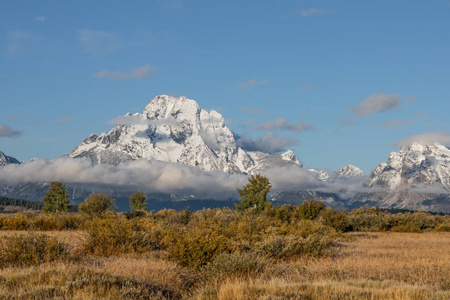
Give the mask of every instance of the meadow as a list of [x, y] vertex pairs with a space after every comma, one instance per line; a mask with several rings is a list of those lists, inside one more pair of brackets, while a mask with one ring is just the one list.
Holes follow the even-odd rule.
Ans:
[[156, 212], [135, 211], [122, 213], [107, 210], [97, 215], [89, 217], [82, 213], [47, 214], [34, 211], [0, 215], [0, 294], [2, 299], [39, 299], [50, 298], [73, 299], [393, 299], [450, 299], [450, 216], [420, 212], [395, 214], [373, 208], [364, 207], [346, 212], [326, 208], [317, 201], [310, 201], [298, 206], [265, 207], [264, 211], [224, 209], [204, 209], [200, 211], [180, 210], [163, 210]]

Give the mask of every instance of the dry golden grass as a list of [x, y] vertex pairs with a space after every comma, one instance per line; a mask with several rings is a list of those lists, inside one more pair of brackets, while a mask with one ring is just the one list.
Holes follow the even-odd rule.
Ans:
[[248, 280], [240, 278], [230, 279], [215, 286], [209, 286], [199, 290], [195, 296], [199, 299], [450, 299], [450, 233], [354, 233], [347, 236], [333, 257], [316, 259], [305, 258], [292, 262], [278, 263], [269, 268], [261, 277]]
[[[83, 258], [67, 262], [53, 262], [34, 267], [12, 267], [0, 269], [0, 299], [43, 299], [48, 298], [81, 299], [237, 299], [444, 299], [450, 299], [450, 233], [429, 232], [425, 233], [389, 233], [353, 233], [344, 235], [332, 257], [318, 258], [301, 258], [294, 261], [274, 262], [268, 265], [257, 277], [249, 278], [249, 276], [229, 278], [221, 281], [202, 282], [198, 271], [183, 268], [172, 262], [162, 260], [157, 252], [141, 254], [115, 256], [107, 258]], [[45, 233], [77, 249], [85, 236], [83, 231], [53, 231]], [[12, 231], [1, 231], [0, 236], [21, 233]]]

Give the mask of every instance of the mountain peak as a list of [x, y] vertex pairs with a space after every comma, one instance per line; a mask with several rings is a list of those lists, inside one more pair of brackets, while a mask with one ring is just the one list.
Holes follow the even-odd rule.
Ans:
[[196, 101], [183, 97], [176, 97], [165, 95], [155, 96], [145, 107], [142, 114], [130, 114], [117, 118], [119, 124], [108, 132], [104, 132], [98, 136], [93, 133], [72, 151], [70, 157], [88, 157], [95, 162], [110, 164], [118, 164], [125, 161], [139, 159], [151, 159], [169, 162], [176, 162], [201, 168], [207, 171], [219, 170], [231, 173], [250, 173], [271, 167], [294, 165], [301, 167], [300, 163], [292, 151], [279, 154], [251, 154], [236, 145], [236, 141], [233, 134], [225, 124], [223, 116], [215, 110], [208, 112], [200, 107]]
[[1, 151], [0, 152], [0, 166], [2, 166], [10, 164], [20, 164], [20, 162], [16, 159], [14, 157], [8, 156]]
[[381, 163], [374, 169], [365, 185], [369, 187], [396, 188], [419, 188], [432, 186], [436, 185], [450, 191], [450, 149], [440, 144], [426, 145], [414, 143], [406, 147], [402, 147], [399, 152], [391, 152], [386, 163]]

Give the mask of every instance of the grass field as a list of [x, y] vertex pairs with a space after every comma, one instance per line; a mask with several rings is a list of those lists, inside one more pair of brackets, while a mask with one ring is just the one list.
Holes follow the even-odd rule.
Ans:
[[[41, 299], [48, 298], [81, 299], [238, 299], [450, 299], [450, 233], [441, 232], [408, 233], [386, 232], [366, 233], [352, 232], [341, 235], [327, 256], [317, 258], [306, 256], [289, 260], [267, 260], [261, 261], [262, 268], [257, 272], [215, 278], [215, 273], [206, 273], [201, 270], [182, 267], [174, 262], [163, 259], [164, 255], [161, 251], [154, 251], [106, 257], [83, 256], [64, 261], [56, 261], [35, 266], [7, 267], [0, 269], [0, 294], [2, 299]], [[75, 252], [86, 237], [86, 233], [82, 231], [46, 231], [45, 234], [55, 237], [70, 246], [70, 251]], [[16, 231], [1, 231], [0, 236], [9, 236], [19, 233]]]

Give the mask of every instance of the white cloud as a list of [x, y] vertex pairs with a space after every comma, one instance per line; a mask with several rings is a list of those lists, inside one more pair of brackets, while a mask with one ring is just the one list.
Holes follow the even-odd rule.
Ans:
[[279, 117], [276, 121], [267, 121], [260, 124], [254, 127], [253, 130], [273, 130], [282, 129], [292, 131], [299, 133], [299, 132], [307, 130], [311, 130], [313, 127], [309, 124], [298, 122], [300, 123], [291, 123], [283, 117]]
[[252, 151], [260, 151], [268, 153], [274, 153], [284, 151], [286, 146], [292, 146], [297, 144], [297, 140], [289, 138], [277, 136], [274, 132], [267, 132], [266, 134], [255, 139], [245, 136], [243, 137], [236, 135], [236, 144], [245, 150]]
[[116, 166], [101, 164], [93, 164], [88, 158], [77, 158], [61, 157], [50, 160], [40, 159], [19, 165], [8, 165], [0, 168], [0, 182], [7, 184], [34, 183], [42, 182], [61, 181], [70, 184], [96, 186], [100, 189], [111, 188], [117, 191], [132, 191], [137, 189], [147, 191], [189, 195], [193, 194], [202, 199], [228, 199], [237, 196], [236, 189], [244, 185], [247, 180], [246, 175], [230, 174], [216, 171], [212, 172], [207, 172], [198, 168], [179, 164], [156, 161], [140, 160], [133, 161]]
[[450, 148], [450, 132], [446, 131], [435, 131], [431, 132], [427, 132], [414, 135], [405, 138], [399, 141], [393, 142], [390, 146], [397, 147], [406, 147], [414, 143], [417, 143], [427, 145], [431, 145], [437, 143], [445, 146]]
[[97, 54], [111, 53], [117, 51], [121, 47], [121, 43], [119, 39], [115, 34], [103, 31], [83, 30], [78, 31], [78, 36], [79, 40], [82, 44], [84, 51], [92, 53]]
[[159, 69], [155, 66], [152, 66], [148, 64], [135, 68], [134, 68], [128, 72], [103, 70], [94, 74], [95, 77], [100, 78], [110, 78], [115, 80], [132, 79], [139, 79], [148, 78], [152, 76], [152, 71]]
[[379, 93], [370, 96], [362, 101], [361, 103], [356, 106], [352, 107], [351, 108], [355, 115], [359, 117], [364, 117], [382, 112], [399, 108], [401, 105], [399, 96], [395, 94], [387, 94]]
[[398, 120], [389, 121], [385, 122], [375, 122], [371, 125], [374, 126], [379, 126], [388, 129], [394, 129], [399, 127], [399, 126], [412, 124], [415, 122], [402, 119], [398, 119]]
[[39, 22], [44, 22], [46, 19], [46, 17], [42, 16], [37, 16], [34, 20], [34, 21]]
[[238, 88], [242, 89], [246, 88], [260, 85], [264, 85], [268, 83], [270, 81], [266, 80], [258, 81], [255, 79], [251, 79], [246, 82], [238, 84]]
[[0, 123], [0, 137], [16, 137], [21, 135], [23, 131], [15, 130], [6, 125], [2, 123]]
[[312, 8], [308, 9], [305, 9], [300, 11], [300, 15], [303, 17], [311, 17], [311, 16], [323, 14], [332, 12], [332, 10], [328, 9], [323, 9]]

